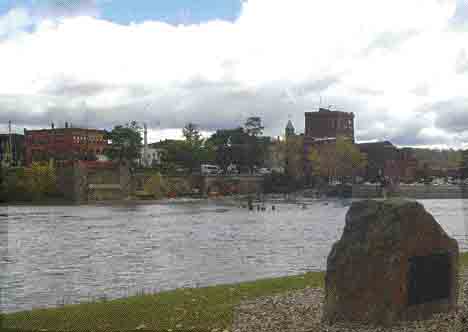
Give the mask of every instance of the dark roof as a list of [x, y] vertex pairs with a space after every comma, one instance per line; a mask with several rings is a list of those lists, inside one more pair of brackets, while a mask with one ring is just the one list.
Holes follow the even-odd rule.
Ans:
[[380, 141], [378, 142], [360, 143], [357, 144], [360, 149], [375, 148], [385, 147], [389, 147], [396, 148], [390, 141]]
[[25, 130], [29, 133], [30, 132], [56, 132], [75, 131], [80, 131], [99, 132], [105, 132], [107, 131], [103, 129], [85, 128], [70, 127], [68, 128], [57, 128], [51, 129], [51, 128], [32, 130]]

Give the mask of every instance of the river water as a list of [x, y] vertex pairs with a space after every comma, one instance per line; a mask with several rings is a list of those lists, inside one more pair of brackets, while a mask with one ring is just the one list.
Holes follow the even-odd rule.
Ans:
[[[192, 202], [150, 205], [88, 206], [26, 206], [0, 207], [0, 225], [1, 311], [10, 312], [90, 301], [104, 296], [108, 299], [130, 296], [142, 291], [153, 292], [184, 287], [196, 287], [296, 274], [325, 269], [326, 259], [332, 244], [341, 236], [345, 215], [351, 201], [328, 201], [310, 200], [305, 210], [298, 204], [277, 204], [274, 212], [269, 205], [266, 212], [248, 211], [239, 207], [210, 202]], [[468, 239], [466, 235], [468, 210], [468, 200], [421, 200], [425, 207], [432, 213], [447, 232], [458, 240], [462, 251], [468, 251]]]

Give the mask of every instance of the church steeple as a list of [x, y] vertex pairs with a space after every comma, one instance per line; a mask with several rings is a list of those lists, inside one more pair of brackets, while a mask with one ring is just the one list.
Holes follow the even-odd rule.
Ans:
[[291, 120], [288, 120], [288, 122], [286, 126], [285, 132], [285, 136], [287, 137], [294, 136], [295, 134], [295, 129], [293, 125]]

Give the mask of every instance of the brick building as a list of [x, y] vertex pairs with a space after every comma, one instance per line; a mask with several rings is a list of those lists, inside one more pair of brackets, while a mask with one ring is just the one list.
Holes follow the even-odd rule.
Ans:
[[107, 147], [108, 143], [106, 139], [106, 132], [103, 130], [77, 128], [69, 127], [67, 123], [64, 128], [56, 128], [36, 130], [24, 130], [25, 144], [25, 154], [26, 164], [29, 165], [34, 161], [46, 161], [52, 158], [57, 161], [66, 160], [85, 160], [102, 155]]
[[351, 139], [354, 143], [354, 113], [350, 112], [332, 111], [321, 107], [318, 112], [305, 112], [305, 137], [312, 139], [336, 138], [340, 136], [347, 137]]
[[381, 141], [383, 142], [362, 143], [358, 145], [359, 150], [367, 155], [367, 165], [364, 173], [364, 177], [370, 180], [375, 180], [380, 176], [384, 176], [399, 180], [406, 182], [410, 182], [414, 181], [416, 175], [416, 171], [418, 167], [418, 162], [414, 157], [411, 149], [404, 148], [399, 149], [390, 142], [388, 141]]

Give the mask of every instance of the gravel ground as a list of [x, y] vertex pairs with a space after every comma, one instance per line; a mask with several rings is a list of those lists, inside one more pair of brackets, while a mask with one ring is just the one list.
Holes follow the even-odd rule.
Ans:
[[259, 298], [253, 301], [243, 302], [234, 309], [234, 317], [233, 332], [240, 332], [311, 332], [339, 332], [349, 332], [353, 331], [366, 332], [391, 332], [414, 332], [432, 331], [443, 332], [447, 331], [454, 332], [468, 332], [468, 269], [464, 269], [460, 276], [461, 283], [459, 300], [460, 308], [457, 313], [443, 314], [434, 315], [432, 319], [424, 321], [402, 322], [388, 328], [367, 326], [362, 326], [355, 324], [336, 324], [331, 326], [321, 323], [322, 309], [324, 294], [324, 289], [309, 288], [280, 295]]

